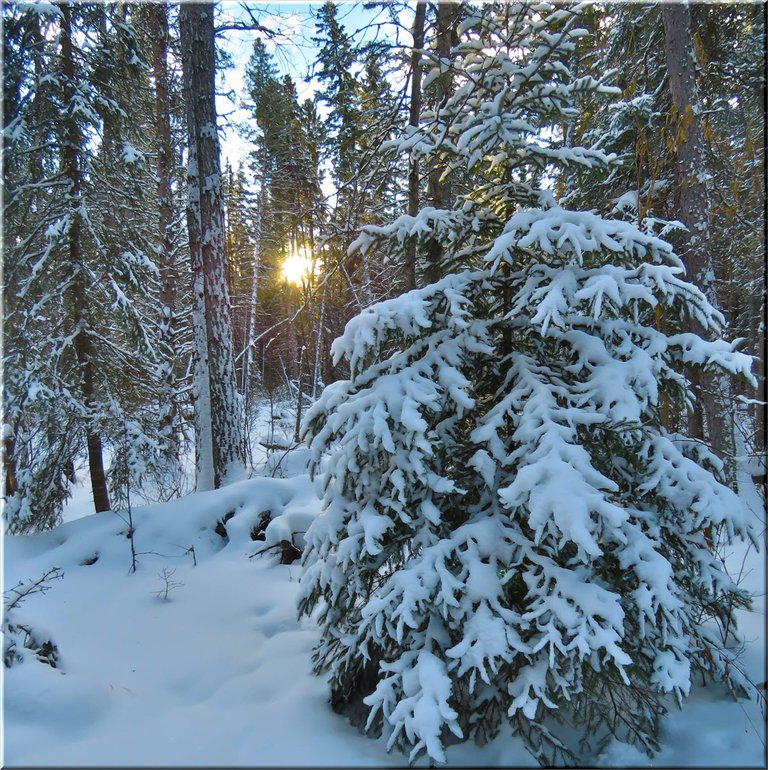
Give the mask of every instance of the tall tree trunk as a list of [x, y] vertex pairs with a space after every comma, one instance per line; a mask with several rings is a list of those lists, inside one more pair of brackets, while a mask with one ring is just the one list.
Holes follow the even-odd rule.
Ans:
[[704, 169], [701, 121], [699, 117], [690, 11], [688, 3], [663, 3], [661, 7], [668, 74], [668, 84], [674, 110], [673, 121], [676, 162], [676, 203], [678, 216], [688, 229], [687, 243], [682, 256], [690, 277], [703, 291], [710, 292], [713, 278], [711, 260], [707, 247], [709, 229], [707, 197], [703, 174]]
[[[424, 45], [424, 33], [426, 10], [426, 0], [418, 0], [416, 8], [413, 26], [413, 46], [411, 56], [411, 86], [409, 120], [409, 126], [418, 127], [421, 109], [421, 77], [422, 73], [421, 58]], [[408, 186], [408, 215], [417, 216], [419, 209], [419, 166], [417, 158], [412, 155], [409, 161]], [[407, 247], [405, 256], [406, 262], [405, 267], [406, 291], [417, 287], [416, 273], [416, 243], [412, 240]]]
[[[75, 332], [74, 343], [75, 356], [81, 375], [81, 389], [84, 403], [88, 412], [86, 418], [86, 439], [90, 476], [94, 503], [96, 512], [110, 510], [110, 503], [104, 470], [101, 438], [94, 427], [97, 390], [92, 346], [86, 314], [86, 287], [83, 275], [81, 245], [81, 228], [82, 182], [79, 158], [81, 139], [76, 121], [71, 110], [65, 109], [61, 114], [63, 134], [62, 151], [62, 164], [64, 173], [69, 183], [69, 259], [74, 275], [70, 290], [70, 304]], [[76, 94], [75, 85], [76, 73], [73, 47], [70, 3], [61, 2], [61, 41], [62, 73], [64, 77], [64, 101], [67, 106], [73, 103]]]
[[[442, 64], [446, 64], [450, 60], [453, 25], [458, 6], [455, 0], [440, 0], [437, 6], [436, 45], [436, 53]], [[443, 209], [449, 207], [451, 194], [450, 181], [441, 179], [445, 169], [436, 157], [430, 167], [428, 179], [428, 194], [434, 208]], [[427, 250], [425, 281], [428, 284], [439, 280], [443, 272], [442, 265], [443, 250], [442, 245], [437, 239], [432, 239]], [[435, 81], [436, 89], [435, 99], [437, 113], [444, 106], [450, 95], [452, 87], [452, 78], [450, 70], [445, 69]]]
[[158, 225], [160, 293], [159, 344], [161, 359], [158, 375], [161, 381], [159, 433], [165, 443], [165, 450], [172, 458], [178, 458], [179, 449], [177, 431], [178, 416], [176, 401], [176, 382], [174, 372], [174, 363], [176, 356], [175, 323], [176, 301], [174, 251], [171, 227], [173, 212], [171, 177], [173, 165], [173, 148], [171, 142], [168, 61], [169, 32], [167, 4], [163, 1], [146, 5], [152, 35], [152, 61], [155, 84], [155, 124], [157, 155], [157, 197], [159, 204]]
[[[192, 391], [194, 409], [196, 490], [204, 492], [215, 487], [213, 461], [211, 407], [209, 385], [207, 335], [205, 318], [206, 312], [203, 265], [202, 258], [200, 203], [200, 188], [198, 175], [197, 152], [193, 134], [188, 131], [187, 194], [186, 217], [190, 258], [190, 266], [192, 289], [192, 326], [194, 361]], [[191, 91], [191, 85], [187, 82], [191, 71], [187, 67], [183, 73], [185, 94]], [[188, 101], [186, 107], [188, 125], [192, 125], [191, 105]]]
[[321, 364], [322, 362], [321, 349], [323, 338], [323, 330], [325, 322], [326, 286], [324, 282], [321, 293], [319, 312], [316, 341], [314, 367], [312, 381], [311, 399], [314, 403], [317, 397], [317, 389], [321, 376]]
[[[716, 303], [713, 266], [708, 247], [709, 230], [707, 193], [704, 181], [704, 158], [701, 123], [697, 94], [690, 9], [687, 2], [676, 3], [664, 2], [661, 6], [669, 89], [673, 106], [672, 126], [675, 132], [673, 139], [675, 151], [675, 193], [676, 215], [688, 230], [681, 256], [690, 280], [706, 293], [711, 302]], [[689, 416], [688, 429], [693, 438], [705, 439], [708, 435], [710, 445], [721, 452], [724, 448], [724, 435], [714, 396], [705, 389], [701, 370], [697, 369], [691, 372], [691, 379], [698, 401], [697, 406]], [[692, 329], [697, 333], [701, 331], [699, 327]]]
[[248, 311], [248, 324], [244, 362], [243, 364], [241, 390], [243, 394], [245, 423], [247, 425], [248, 414], [250, 406], [253, 372], [254, 350], [256, 335], [256, 310], [258, 299], [258, 288], [260, 277], [262, 222], [265, 200], [265, 182], [262, 183], [256, 205], [254, 235], [254, 241], [253, 268], [251, 286], [251, 293]]
[[[215, 104], [215, 46], [212, 2], [181, 4], [179, 17], [185, 97], [187, 108], [189, 145], [195, 149], [194, 166], [191, 151], [188, 177], [192, 218], [199, 221], [199, 252], [203, 291], [207, 364], [200, 360], [202, 379], [206, 374], [210, 398], [210, 428], [214, 481], [215, 488], [242, 475], [245, 468], [234, 364], [230, 303], [226, 275], [225, 228], [221, 178], [220, 153]], [[198, 279], [193, 266], [194, 281]]]

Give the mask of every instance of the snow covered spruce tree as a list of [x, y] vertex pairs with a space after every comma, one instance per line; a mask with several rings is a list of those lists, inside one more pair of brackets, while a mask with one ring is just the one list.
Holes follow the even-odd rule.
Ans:
[[[135, 26], [135, 9], [126, 4], [60, 3], [4, 4], [5, 85], [3, 147], [3, 286], [4, 320], [3, 459], [5, 502], [2, 518], [11, 533], [48, 529], [59, 523], [63, 502], [70, 495], [78, 458], [86, 455], [95, 509], [101, 512], [121, 503], [119, 495], [130, 465], [131, 482], [166, 476], [169, 464], [160, 452], [156, 390], [155, 275], [153, 234], [146, 224], [155, 204], [145, 192], [151, 181], [142, 123], [128, 115], [150, 90]], [[132, 422], [134, 464], [119, 461], [125, 422]], [[104, 454], [113, 454], [107, 469]]]
[[[733, 607], [747, 600], [725, 574], [711, 546], [714, 529], [741, 536], [751, 535], [738, 498], [718, 479], [719, 463], [701, 444], [666, 431], [659, 416], [665, 399], [690, 405], [689, 367], [750, 378], [750, 359], [719, 338], [723, 318], [683, 276], [682, 264], [669, 245], [628, 223], [563, 209], [535, 182], [565, 164], [609, 164], [597, 149], [562, 146], [552, 126], [565, 124], [571, 99], [581, 90], [609, 91], [591, 77], [572, 80], [564, 63], [579, 36], [578, 9], [537, 3], [466, 7], [452, 55], [455, 89], [445, 104], [405, 137], [404, 145], [460, 177], [453, 208], [402, 216], [388, 226], [366, 227], [353, 247], [363, 251], [386, 243], [399, 256], [415, 238], [423, 255], [437, 238], [452, 272], [429, 285], [372, 307], [349, 323], [332, 352], [349, 360], [350, 379], [329, 385], [304, 422], [316, 469], [326, 461], [324, 510], [308, 531], [299, 612], [317, 614], [322, 636], [315, 650], [315, 670], [330, 674], [331, 703], [375, 734], [388, 733], [390, 745], [442, 762], [446, 741], [492, 738], [506, 720], [542, 764], [588, 761], [611, 734], [653, 753], [665, 702], [688, 694], [694, 670], [721, 676], [737, 691], [744, 682], [708, 617], [732, 619]], [[662, 332], [655, 323], [655, 310], [663, 305], [668, 322]], [[685, 331], [695, 322], [707, 337]]]

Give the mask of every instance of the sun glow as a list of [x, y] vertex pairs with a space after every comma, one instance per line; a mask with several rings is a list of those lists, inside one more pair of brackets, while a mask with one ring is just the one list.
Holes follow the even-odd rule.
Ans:
[[282, 277], [288, 282], [296, 286], [301, 286], [308, 281], [309, 277], [313, 274], [315, 266], [308, 250], [304, 247], [300, 247], [291, 251], [285, 259], [282, 266]]

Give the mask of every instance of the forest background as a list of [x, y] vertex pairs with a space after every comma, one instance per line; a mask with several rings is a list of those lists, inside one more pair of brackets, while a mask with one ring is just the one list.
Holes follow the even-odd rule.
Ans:
[[[77, 459], [87, 455], [97, 511], [120, 505], [130, 488], [164, 501], [189, 488], [178, 462], [194, 439], [195, 415], [206, 411], [194, 383], [203, 309], [194, 290], [186, 209], [188, 145], [176, 8], [163, 5], [55, 6], [15, 3], [4, 8], [4, 441], [5, 517], [13, 532], [46, 528], [58, 523]], [[258, 398], [289, 400], [297, 406], [296, 422], [325, 385], [346, 374], [330, 357], [330, 344], [358, 311], [448, 271], [413, 244], [398, 260], [383, 252], [348, 253], [361, 228], [434, 203], [445, 194], [434, 169], [419, 168], [416, 154], [391, 140], [443, 98], [447, 85], [428, 73], [461, 13], [427, 19], [414, 44], [412, 9], [392, 2], [354, 15], [349, 30], [339, 20], [356, 6], [316, 6], [315, 60], [308, 63], [315, 96], [299, 98], [298, 75], [280, 72], [282, 26], [293, 37], [300, 20], [226, 3], [217, 11], [217, 39], [246, 34], [254, 38], [241, 92], [229, 95], [249, 118], [227, 126], [228, 156], [220, 177], [226, 290], [231, 310], [231, 380], [226, 398], [240, 461], [252, 456], [250, 425]], [[681, 116], [672, 87], [660, 7], [635, 5], [586, 13], [590, 36], [573, 58], [578, 73], [611, 73], [620, 92], [610, 98], [586, 94], [570, 123], [540, 128], [554, 146], [588, 137], [619, 159], [607, 176], [548, 166], [537, 172], [566, 205], [583, 204], [668, 237], [687, 261], [690, 279], [709, 292], [748, 352], [756, 356], [756, 374], [764, 383], [763, 102], [763, 21], [757, 4], [694, 5], [679, 32], [692, 52], [696, 108]], [[705, 388], [725, 422], [710, 409], [707, 430], [719, 453], [733, 455], [734, 397], [753, 394], [717, 393], [711, 381]], [[696, 157], [698, 180], [686, 202], [679, 182], [683, 151]], [[754, 403], [750, 441], [758, 451], [765, 421], [761, 405]], [[227, 45], [216, 56], [217, 83], [232, 65]], [[196, 489], [215, 484], [198, 457]], [[704, 238], [691, 237], [693, 217]]]

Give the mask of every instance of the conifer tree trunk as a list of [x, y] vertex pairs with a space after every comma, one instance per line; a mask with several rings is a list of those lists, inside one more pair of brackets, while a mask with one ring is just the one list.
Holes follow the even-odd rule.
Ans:
[[202, 256], [200, 209], [200, 188], [197, 175], [198, 171], [196, 146], [191, 135], [189, 139], [187, 172], [188, 192], [186, 214], [192, 283], [192, 323], [194, 358], [193, 386], [195, 445], [196, 491], [205, 491], [215, 488], [215, 480], [213, 460], [211, 406], [209, 379], [205, 292]]
[[[207, 378], [210, 401], [209, 419], [213, 477], [213, 487], [217, 488], [243, 473], [244, 459], [234, 365], [229, 294], [227, 286], [225, 256], [225, 226], [221, 179], [220, 154], [215, 104], [215, 59], [213, 3], [182, 3], [180, 10], [180, 26], [185, 98], [187, 107], [190, 166], [188, 170], [189, 196], [188, 219], [199, 221], [199, 249], [191, 247], [196, 296], [199, 296], [201, 270], [204, 308], [206, 362], [199, 355], [200, 383]], [[202, 412], [200, 419], [205, 421], [206, 415]]]
[[[196, 491], [206, 491], [214, 488], [213, 456], [211, 426], [211, 408], [209, 386], [207, 336], [205, 319], [206, 311], [202, 257], [200, 203], [200, 188], [198, 174], [197, 152], [194, 133], [188, 129], [187, 188], [186, 218], [189, 249], [192, 292], [192, 323], [194, 362], [192, 390], [194, 408]], [[193, 124], [194, 117], [191, 113], [191, 99], [186, 96], [192, 92], [191, 77], [191, 63], [187, 66], [185, 57], [185, 65], [183, 69], [183, 86], [186, 102], [186, 116], [188, 127]], [[187, 56], [187, 48], [182, 50]]]
[[3, 453], [4, 496], [8, 497], [12, 496], [17, 491], [18, 487], [16, 477], [15, 448], [15, 444], [14, 435], [10, 425], [4, 424], [3, 429], [2, 449]]
[[[424, 32], [426, 9], [426, 0], [418, 0], [416, 7], [413, 29], [413, 47], [411, 55], [411, 87], [409, 121], [409, 126], [418, 127], [421, 108], [421, 51], [424, 45]], [[413, 217], [419, 212], [419, 167], [418, 160], [412, 156], [409, 162], [408, 185], [408, 214]], [[416, 245], [414, 240], [408, 246], [405, 257], [406, 290], [416, 289]]]
[[[458, 5], [454, 0], [440, 0], [437, 6], [436, 43], [436, 53], [441, 61], [446, 61], [450, 58], [452, 26]], [[434, 207], [440, 209], [450, 206], [451, 189], [449, 180], [440, 180], [445, 170], [443, 165], [434, 161], [429, 171], [428, 184], [429, 197]], [[427, 252], [427, 262], [425, 283], [429, 284], [439, 280], [443, 271], [441, 266], [443, 253], [442, 245], [436, 238], [430, 242]], [[450, 96], [452, 79], [450, 71], [446, 69], [436, 80], [436, 108], [438, 112], [445, 104]]]
[[[705, 292], [712, 303], [717, 305], [714, 288], [714, 274], [707, 242], [709, 233], [707, 195], [704, 179], [704, 162], [701, 121], [699, 116], [690, 8], [686, 2], [677, 3], [665, 2], [661, 7], [668, 75], [668, 84], [673, 106], [673, 121], [675, 157], [675, 194], [676, 216], [689, 229], [680, 255], [686, 267], [688, 279]], [[708, 432], [710, 445], [719, 451], [723, 449], [724, 436], [713, 396], [703, 388], [701, 373], [697, 370], [691, 375], [698, 403], [689, 415], [688, 428], [690, 436], [703, 440]], [[700, 328], [691, 330], [700, 334]]]
[[690, 10], [687, 3], [662, 3], [665, 48], [668, 70], [668, 85], [674, 109], [674, 141], [676, 160], [676, 193], [677, 214], [689, 230], [687, 247], [682, 255], [690, 278], [703, 290], [709, 292], [713, 278], [710, 258], [707, 250], [708, 222], [707, 194], [703, 178], [704, 168], [701, 123], [698, 110]]
[[174, 457], [178, 457], [178, 444], [175, 428], [177, 421], [176, 398], [176, 385], [173, 366], [176, 354], [175, 327], [175, 278], [173, 244], [171, 230], [173, 215], [171, 177], [174, 154], [171, 139], [168, 63], [168, 47], [169, 35], [167, 5], [163, 2], [148, 4], [147, 9], [152, 33], [152, 62], [155, 85], [155, 125], [157, 148], [157, 198], [159, 202], [158, 223], [160, 290], [159, 342], [162, 358], [160, 373], [161, 382], [159, 431], [167, 446], [167, 451]]
[[[93, 499], [96, 512], [110, 510], [110, 503], [104, 470], [101, 437], [94, 428], [94, 411], [97, 393], [92, 346], [88, 328], [85, 285], [82, 266], [81, 239], [81, 193], [82, 181], [79, 160], [80, 135], [72, 110], [63, 110], [61, 116], [63, 133], [62, 152], [62, 169], [69, 183], [70, 221], [68, 236], [69, 244], [69, 259], [74, 275], [70, 290], [70, 306], [75, 330], [74, 349], [81, 376], [80, 380], [84, 403], [89, 412], [86, 418], [86, 440]], [[70, 4], [62, 1], [61, 6], [61, 50], [65, 105], [71, 104], [75, 97], [75, 73]]]
[[256, 310], [258, 299], [258, 287], [260, 276], [262, 222], [265, 199], [265, 182], [262, 183], [256, 206], [254, 241], [253, 270], [251, 284], [251, 293], [248, 312], [248, 326], [245, 355], [242, 373], [241, 390], [243, 394], [245, 414], [247, 418], [250, 401], [252, 371], [254, 358], [254, 350], [256, 334]]

